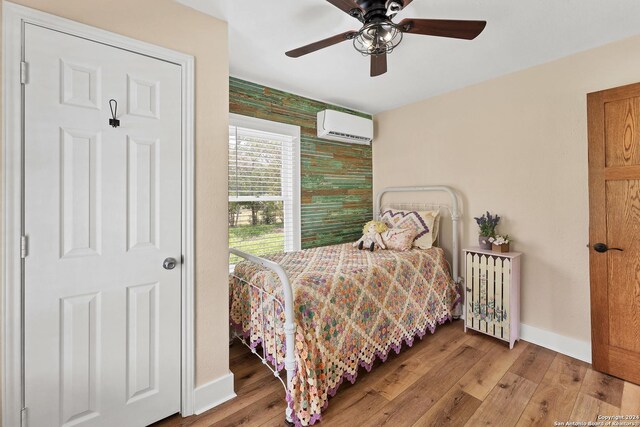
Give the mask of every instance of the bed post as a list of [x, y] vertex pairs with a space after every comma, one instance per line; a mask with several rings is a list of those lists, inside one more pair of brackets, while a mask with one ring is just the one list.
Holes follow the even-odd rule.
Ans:
[[456, 210], [452, 214], [453, 239], [452, 250], [453, 275], [454, 279], [457, 284], [462, 284], [462, 278], [459, 272], [459, 255], [460, 251], [459, 246], [459, 226], [460, 216], [458, 212], [456, 206]]
[[277, 273], [283, 285], [285, 296], [285, 321], [284, 326], [286, 351], [285, 356], [286, 383], [287, 385], [287, 406], [285, 416], [287, 422], [293, 425], [293, 410], [290, 406], [291, 392], [291, 385], [296, 370], [295, 351], [295, 333], [296, 331], [293, 306], [294, 302], [292, 289], [285, 271], [278, 264], [279, 270]]
[[453, 237], [452, 248], [452, 261], [453, 265], [452, 269], [452, 273], [455, 283], [459, 285], [462, 283], [462, 279], [460, 275], [459, 268], [460, 268], [459, 261], [460, 250], [459, 245], [459, 227], [460, 215], [456, 193], [449, 187], [443, 187], [448, 194], [450, 195], [452, 203], [451, 210], [452, 226], [453, 228], [452, 233]]
[[[285, 358], [284, 362], [286, 373], [286, 382], [287, 406], [285, 416], [287, 422], [293, 425], [293, 410], [290, 406], [290, 400], [291, 384], [296, 370], [295, 349], [295, 334], [296, 330], [294, 312], [294, 301], [293, 290], [288, 277], [284, 269], [278, 264], [269, 260], [255, 256], [233, 248], [229, 248], [230, 253], [262, 266], [276, 273], [282, 284], [284, 301], [284, 307], [285, 321], [283, 326], [285, 334]], [[276, 366], [274, 374], [279, 377], [278, 367]], [[264, 359], [262, 363], [267, 363]]]
[[290, 406], [291, 394], [291, 384], [296, 370], [295, 351], [295, 330], [296, 332], [294, 313], [294, 302], [293, 291], [288, 277], [284, 269], [279, 264], [266, 260], [262, 260], [266, 262], [263, 265], [269, 268], [277, 274], [282, 284], [284, 292], [284, 297], [285, 319], [284, 325], [285, 339], [285, 361], [284, 361], [286, 373], [286, 397], [287, 405], [285, 413], [285, 418], [288, 424], [293, 425], [293, 410]]

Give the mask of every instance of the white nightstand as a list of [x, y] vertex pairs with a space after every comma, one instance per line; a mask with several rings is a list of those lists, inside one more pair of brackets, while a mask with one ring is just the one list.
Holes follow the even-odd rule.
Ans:
[[463, 249], [465, 264], [465, 302], [464, 306], [465, 320], [465, 330], [470, 329], [487, 334], [510, 343], [510, 349], [520, 337], [520, 262], [522, 254], [518, 252], [496, 252], [475, 247]]

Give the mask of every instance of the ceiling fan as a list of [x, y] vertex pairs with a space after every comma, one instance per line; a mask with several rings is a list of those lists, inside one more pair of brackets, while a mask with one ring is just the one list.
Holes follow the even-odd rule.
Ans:
[[364, 55], [371, 56], [371, 77], [379, 76], [387, 72], [387, 56], [402, 40], [404, 33], [426, 35], [471, 40], [476, 38], [484, 29], [487, 21], [449, 20], [419, 19], [408, 18], [396, 23], [392, 22], [392, 18], [410, 4], [412, 0], [326, 0], [361, 22], [363, 26], [359, 31], [348, 31], [302, 47], [286, 52], [287, 56], [296, 58], [347, 40], [353, 40], [354, 48]]

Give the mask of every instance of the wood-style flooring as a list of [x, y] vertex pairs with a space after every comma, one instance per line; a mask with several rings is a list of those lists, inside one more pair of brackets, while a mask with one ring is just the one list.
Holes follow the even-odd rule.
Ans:
[[[592, 370], [590, 365], [527, 342], [521, 341], [510, 351], [507, 344], [481, 334], [464, 333], [461, 320], [439, 327], [434, 335], [428, 335], [397, 355], [393, 352], [385, 363], [378, 362], [370, 374], [362, 369], [355, 384], [343, 383], [335, 397], [331, 398], [319, 426], [497, 426], [553, 426], [555, 421], [595, 421], [598, 415], [640, 415], [640, 387]], [[238, 341], [230, 347], [230, 367], [235, 377], [236, 398], [198, 416], [183, 418], [177, 415], [156, 423], [153, 427], [258, 426], [284, 426], [284, 388], [267, 368]]]

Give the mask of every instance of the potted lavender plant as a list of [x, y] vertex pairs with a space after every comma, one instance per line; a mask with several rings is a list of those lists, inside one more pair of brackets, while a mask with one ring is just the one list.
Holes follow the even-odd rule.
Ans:
[[481, 249], [492, 249], [492, 243], [489, 239], [495, 237], [495, 230], [501, 218], [497, 215], [491, 215], [488, 211], [480, 217], [474, 217], [479, 227], [479, 245]]

